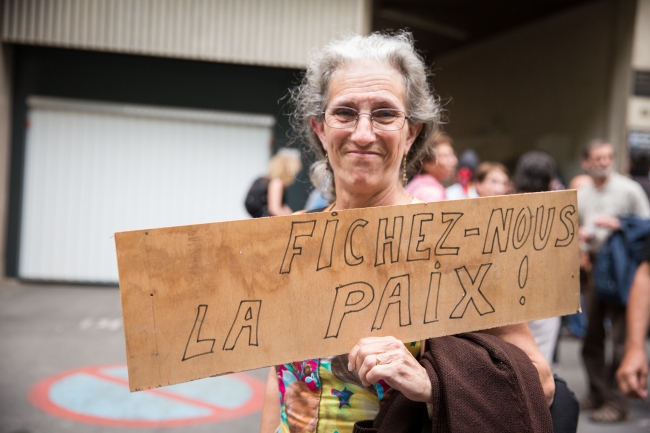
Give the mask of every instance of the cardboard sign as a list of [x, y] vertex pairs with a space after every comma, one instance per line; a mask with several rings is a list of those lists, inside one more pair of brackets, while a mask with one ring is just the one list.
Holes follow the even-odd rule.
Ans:
[[578, 312], [580, 308], [576, 191], [565, 191], [361, 209], [116, 233], [116, 240], [130, 387], [134, 391], [267, 366], [346, 353], [363, 337], [392, 335], [406, 342]]

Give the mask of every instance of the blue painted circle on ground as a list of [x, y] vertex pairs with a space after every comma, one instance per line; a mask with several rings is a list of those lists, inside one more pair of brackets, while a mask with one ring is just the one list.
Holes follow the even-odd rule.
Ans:
[[45, 379], [35, 386], [30, 393], [30, 399], [36, 406], [53, 415], [84, 422], [106, 425], [151, 427], [156, 426], [179, 426], [205, 422], [217, 422], [246, 416], [259, 410], [263, 400], [264, 386], [263, 382], [248, 375], [240, 374], [209, 378], [152, 390], [130, 393], [128, 387], [128, 377], [126, 365], [83, 368]]

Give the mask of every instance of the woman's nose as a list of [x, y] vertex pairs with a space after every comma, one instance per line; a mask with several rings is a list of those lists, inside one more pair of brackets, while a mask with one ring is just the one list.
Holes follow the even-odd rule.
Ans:
[[351, 137], [351, 139], [361, 145], [368, 144], [375, 140], [375, 135], [373, 126], [369, 115], [362, 115], [366, 113], [359, 114], [358, 122]]

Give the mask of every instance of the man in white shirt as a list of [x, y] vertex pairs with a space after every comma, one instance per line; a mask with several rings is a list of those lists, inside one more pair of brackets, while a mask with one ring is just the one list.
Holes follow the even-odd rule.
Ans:
[[[634, 181], [614, 171], [614, 150], [612, 144], [599, 140], [594, 140], [586, 146], [583, 162], [583, 167], [593, 180], [593, 183], [578, 190], [579, 222], [579, 232], [581, 240], [586, 247], [586, 251], [582, 251], [581, 262], [589, 266], [613, 231], [620, 230], [620, 217], [633, 215], [645, 218], [650, 218], [650, 204], [642, 188]], [[586, 309], [589, 322], [584, 342], [582, 354], [589, 381], [589, 393], [581, 402], [581, 409], [594, 411], [589, 416], [594, 422], [614, 422], [626, 420], [628, 411], [628, 401], [617, 389], [613, 377], [624, 355], [625, 330], [625, 306], [602, 301], [594, 292], [592, 283], [591, 292], [586, 294]], [[611, 366], [607, 366], [605, 360], [605, 338], [606, 334], [603, 322], [606, 317], [610, 320], [614, 351]]]

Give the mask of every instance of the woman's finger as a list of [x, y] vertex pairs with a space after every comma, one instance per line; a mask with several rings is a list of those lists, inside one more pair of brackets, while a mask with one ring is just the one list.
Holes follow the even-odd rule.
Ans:
[[351, 371], [360, 369], [364, 361], [368, 356], [373, 355], [402, 347], [406, 350], [403, 343], [393, 337], [369, 337], [360, 340], [353, 348], [348, 355], [348, 370]]
[[391, 387], [401, 392], [409, 399], [414, 401], [431, 402], [432, 391], [430, 379], [424, 368], [411, 356], [410, 358], [401, 353], [397, 354], [392, 353], [390, 358], [385, 362], [383, 355], [379, 355], [381, 362], [371, 367], [368, 371], [364, 373], [364, 381], [370, 384], [375, 384], [382, 380]]
[[368, 378], [369, 374], [376, 368], [383, 367], [390, 365], [395, 357], [395, 354], [388, 352], [383, 352], [379, 353], [371, 354], [365, 357], [358, 371], [359, 376], [362, 382], [366, 386], [375, 385], [380, 379], [374, 380], [372, 378]]
[[358, 360], [360, 353], [362, 347], [367, 344], [363, 341], [366, 339], [361, 339], [352, 349], [348, 355], [348, 370], [351, 371], [358, 370], [359, 365], [358, 364]]
[[647, 388], [647, 378], [648, 372], [646, 368], [644, 371], [639, 372], [638, 380], [639, 384], [638, 388], [637, 393], [641, 399], [646, 400], [647, 398], [648, 393]]
[[[358, 371], [360, 377], [365, 385], [377, 383], [380, 380], [390, 380], [397, 375], [401, 375], [409, 369], [414, 370], [421, 367], [417, 361], [409, 351], [405, 348], [398, 348], [380, 352], [374, 352], [368, 355], [364, 358]], [[382, 368], [391, 365], [391, 369]], [[385, 372], [378, 376], [379, 371]], [[407, 370], [403, 370], [406, 366]]]

